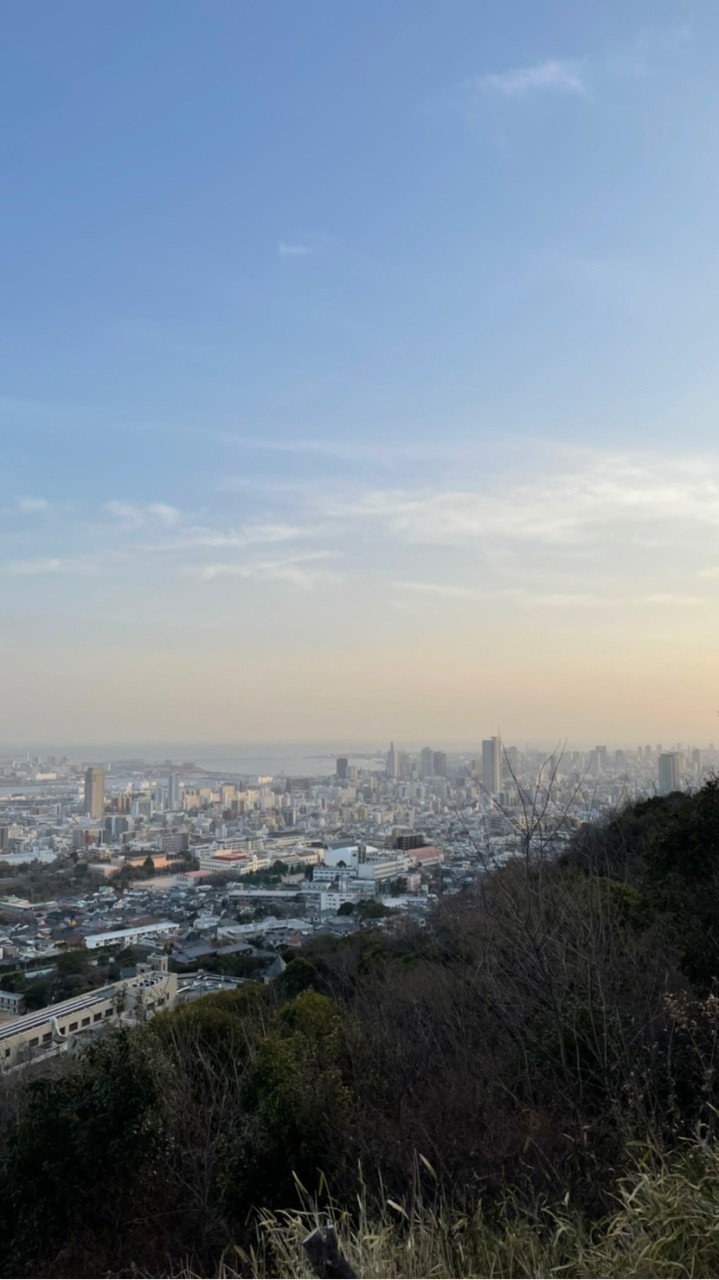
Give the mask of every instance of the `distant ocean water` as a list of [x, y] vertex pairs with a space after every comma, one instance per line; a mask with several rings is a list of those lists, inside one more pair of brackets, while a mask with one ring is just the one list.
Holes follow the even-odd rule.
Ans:
[[210, 772], [226, 774], [320, 777], [334, 773], [337, 756], [346, 755], [352, 763], [369, 767], [384, 761], [384, 750], [373, 744], [363, 746], [332, 743], [239, 743], [235, 744], [181, 743], [123, 743], [118, 744], [40, 743], [30, 745], [0, 747], [0, 758], [30, 756], [65, 756], [83, 763], [105, 764], [136, 759], [162, 766], [167, 759], [179, 767], [188, 762]]

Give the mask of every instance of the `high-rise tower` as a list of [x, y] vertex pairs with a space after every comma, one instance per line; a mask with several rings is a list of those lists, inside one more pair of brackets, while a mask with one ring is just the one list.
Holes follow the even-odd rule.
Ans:
[[393, 742], [392, 742], [386, 758], [386, 773], [387, 777], [395, 779], [399, 777], [399, 758]]
[[445, 752], [439, 751], [433, 752], [433, 772], [436, 777], [447, 778], [447, 756]]
[[683, 763], [683, 755], [678, 752], [668, 752], [659, 754], [658, 763], [658, 791], [662, 796], [681, 789], [681, 778]]
[[94, 819], [101, 818], [104, 812], [104, 795], [105, 773], [104, 769], [100, 767], [90, 767], [85, 771], [84, 790], [84, 813]]
[[174, 772], [169, 774], [167, 792], [167, 808], [171, 811], [177, 811], [180, 807], [180, 778], [178, 773]]
[[496, 736], [482, 742], [482, 778], [484, 789], [492, 795], [498, 795], [501, 789], [501, 739]]
[[431, 748], [427, 747], [422, 750], [420, 760], [420, 771], [422, 778], [432, 777], [434, 772], [433, 759], [433, 752]]

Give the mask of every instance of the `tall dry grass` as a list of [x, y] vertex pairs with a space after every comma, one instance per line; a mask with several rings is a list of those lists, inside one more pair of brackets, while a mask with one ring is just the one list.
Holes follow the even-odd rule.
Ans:
[[719, 1144], [699, 1138], [668, 1155], [650, 1148], [636, 1155], [632, 1173], [617, 1186], [617, 1210], [601, 1223], [587, 1224], [568, 1202], [522, 1208], [510, 1198], [488, 1219], [479, 1206], [472, 1215], [454, 1212], [439, 1193], [426, 1193], [427, 1178], [415, 1177], [405, 1202], [371, 1195], [362, 1182], [354, 1205], [341, 1206], [333, 1202], [321, 1184], [315, 1196], [298, 1184], [300, 1208], [289, 1211], [259, 1211], [256, 1220], [256, 1244], [249, 1250], [228, 1250], [219, 1275], [297, 1280], [310, 1274], [302, 1239], [316, 1227], [334, 1221], [343, 1253], [361, 1278], [475, 1277], [628, 1277], [709, 1277], [719, 1275]]

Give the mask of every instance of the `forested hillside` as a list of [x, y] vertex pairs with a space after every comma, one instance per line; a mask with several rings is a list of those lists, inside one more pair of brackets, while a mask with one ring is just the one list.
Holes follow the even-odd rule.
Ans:
[[[476, 890], [441, 901], [429, 926], [366, 930], [343, 940], [315, 939], [269, 987], [249, 982], [235, 993], [204, 998], [137, 1030], [113, 1033], [44, 1079], [3, 1081], [0, 1147], [0, 1256], [4, 1276], [214, 1273], [223, 1265], [240, 1274], [298, 1274], [299, 1209], [332, 1196], [355, 1265], [391, 1275], [450, 1274], [574, 1274], [708, 1274], [719, 1269], [714, 1222], [719, 1190], [713, 1144], [719, 1089], [717, 1062], [719, 947], [719, 779], [692, 796], [676, 794], [631, 806], [601, 827], [584, 828], [559, 863], [522, 858], [485, 877]], [[682, 1215], [664, 1240], [660, 1230], [680, 1205]]]

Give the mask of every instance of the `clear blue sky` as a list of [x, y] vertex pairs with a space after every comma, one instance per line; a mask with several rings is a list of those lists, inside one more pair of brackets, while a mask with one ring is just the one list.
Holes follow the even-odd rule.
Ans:
[[[717, 423], [719, 308], [719, 4], [714, 0], [529, 0], [195, 1], [4, 0], [0, 52], [0, 290], [0, 645], [12, 692], [4, 736], [108, 739], [367, 736], [471, 738], [501, 721], [521, 735], [645, 736], [645, 731], [712, 736], [703, 710], [715, 641], [719, 514]], [[602, 686], [576, 710], [588, 661]], [[607, 710], [611, 689], [635, 689], [634, 702]], [[661, 715], [650, 689], [673, 677]]]

